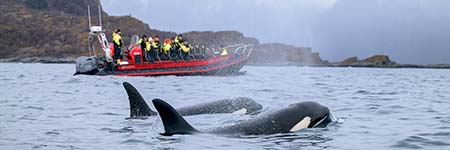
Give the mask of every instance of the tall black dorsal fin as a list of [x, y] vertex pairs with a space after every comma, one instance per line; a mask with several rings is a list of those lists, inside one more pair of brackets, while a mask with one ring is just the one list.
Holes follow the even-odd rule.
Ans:
[[163, 123], [165, 129], [165, 133], [163, 133], [163, 135], [184, 134], [191, 134], [198, 131], [189, 124], [173, 107], [164, 101], [159, 99], [156, 99], [152, 100], [153, 104], [158, 112], [159, 116], [160, 116]]
[[157, 115], [157, 113], [153, 111], [152, 111], [136, 88], [129, 83], [128, 82], [124, 82], [123, 85], [128, 95], [128, 97], [130, 105], [130, 118], [138, 118], [148, 116]]

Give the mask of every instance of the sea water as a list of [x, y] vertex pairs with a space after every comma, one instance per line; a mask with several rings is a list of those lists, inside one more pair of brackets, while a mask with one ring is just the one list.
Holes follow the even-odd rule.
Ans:
[[[245, 66], [242, 70], [245, 74], [237, 76], [176, 76], [142, 77], [92, 76], [73, 76], [75, 66], [71, 64], [19, 64], [2, 63], [0, 73], [0, 150], [15, 149], [190, 149], [194, 150], [199, 149], [450, 149], [450, 70], [422, 69], [331, 68], [287, 67], [267, 67]], [[138, 89], [152, 108], [151, 99], [158, 98], [165, 100], [175, 107], [185, 106], [227, 98], [242, 97], [250, 97], [265, 107], [259, 115], [210, 114], [185, 117], [187, 121], [200, 130], [208, 130], [234, 124], [263, 115], [301, 101], [315, 101], [327, 106], [339, 120], [324, 129], [306, 129], [296, 133], [250, 136], [229, 136], [206, 134], [164, 136], [160, 135], [164, 129], [159, 116], [152, 116], [145, 120], [125, 120], [129, 115], [129, 106], [126, 93], [122, 85], [124, 81], [130, 82]]]

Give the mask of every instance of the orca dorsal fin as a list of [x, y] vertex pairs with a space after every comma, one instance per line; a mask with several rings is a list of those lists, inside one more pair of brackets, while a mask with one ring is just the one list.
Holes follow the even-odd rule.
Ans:
[[168, 136], [175, 134], [190, 134], [194, 133], [198, 131], [189, 124], [173, 107], [164, 101], [160, 99], [155, 99], [151, 101], [153, 102], [153, 104], [158, 112], [159, 116], [160, 116], [164, 126], [165, 131], [166, 132], [161, 135], [170, 135]]
[[134, 86], [127, 82], [124, 82], [123, 85], [128, 95], [129, 102], [130, 106], [130, 117], [131, 119], [136, 118], [141, 118], [146, 116], [150, 116], [157, 115], [157, 113], [153, 111], [152, 111], [143, 98], [136, 88]]

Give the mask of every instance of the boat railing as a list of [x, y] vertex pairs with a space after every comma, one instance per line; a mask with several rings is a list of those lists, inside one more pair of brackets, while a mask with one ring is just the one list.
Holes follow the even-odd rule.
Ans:
[[244, 44], [239, 46], [235, 49], [234, 53], [240, 55], [246, 55], [246, 57], [249, 57], [253, 49], [253, 45], [246, 45]]
[[[194, 45], [190, 47], [192, 48], [189, 53], [190, 57], [195, 60], [202, 59], [207, 59], [212, 57], [216, 57], [220, 56], [222, 51], [227, 50], [230, 54], [230, 52], [241, 56], [249, 57], [253, 49], [253, 45], [245, 44], [233, 44], [235, 45], [230, 45], [225, 47], [219, 48], [218, 49], [206, 47], [205, 45]], [[133, 48], [131, 47], [137, 45], [139, 38], [138, 36], [133, 36], [131, 39], [131, 44], [129, 49]], [[184, 60], [183, 56], [182, 55], [181, 49], [179, 49], [177, 53], [177, 56], [179, 60]], [[156, 55], [156, 61], [160, 63], [162, 59], [159, 58], [159, 53], [157, 50]], [[172, 59], [171, 51], [169, 51], [169, 59], [173, 60]], [[147, 57], [147, 56], [144, 51], [143, 57]], [[148, 60], [148, 58], [145, 59]]]
[[249, 57], [253, 49], [253, 45], [245, 44], [233, 44], [235, 45], [231, 45], [216, 49], [214, 48], [209, 48], [203, 45], [196, 45], [192, 46], [192, 50], [190, 54], [192, 58], [197, 59], [204, 59], [220, 55], [222, 50], [225, 50], [234, 52], [234, 54], [239, 55], [245, 55], [243, 56]]
[[203, 45], [195, 45], [192, 47], [191, 56], [195, 59], [205, 59], [210, 57], [213, 56], [213, 52], [210, 49]]
[[253, 49], [253, 45], [247, 44], [234, 44], [236, 45], [232, 45], [221, 48], [222, 49], [233, 49], [234, 47], [234, 54], [239, 55], [244, 55], [248, 57], [249, 57]]

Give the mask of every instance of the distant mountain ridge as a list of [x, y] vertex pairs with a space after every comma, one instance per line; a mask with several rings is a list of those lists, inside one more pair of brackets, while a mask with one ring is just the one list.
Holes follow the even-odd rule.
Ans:
[[[88, 30], [87, 6], [91, 6], [91, 16], [94, 24], [98, 24], [97, 21], [98, 12], [97, 7], [101, 5], [99, 0], [3, 0], [0, 9], [0, 31], [4, 32], [0, 36], [0, 59], [23, 60], [19, 58], [25, 58], [29, 61], [51, 58], [58, 58], [58, 60], [69, 60], [84, 55], [88, 55], [87, 36]], [[250, 64], [257, 65], [325, 65], [328, 63], [320, 58], [318, 53], [315, 53], [309, 48], [296, 47], [278, 43], [262, 44], [255, 38], [246, 37], [241, 33], [237, 31], [220, 31], [216, 32], [208, 31], [194, 31], [190, 32], [182, 33], [187, 40], [194, 44], [203, 45], [207, 47], [216, 48], [223, 46], [242, 43], [256, 45], [251, 57]], [[146, 34], [150, 36], [159, 35], [162, 39], [174, 37], [177, 33], [157, 30], [152, 28], [147, 24], [137, 19], [130, 16], [109, 16], [105, 11], [101, 10], [104, 28], [109, 39], [113, 30], [119, 28], [122, 30], [125, 44], [128, 44], [132, 35], [137, 35]]]

